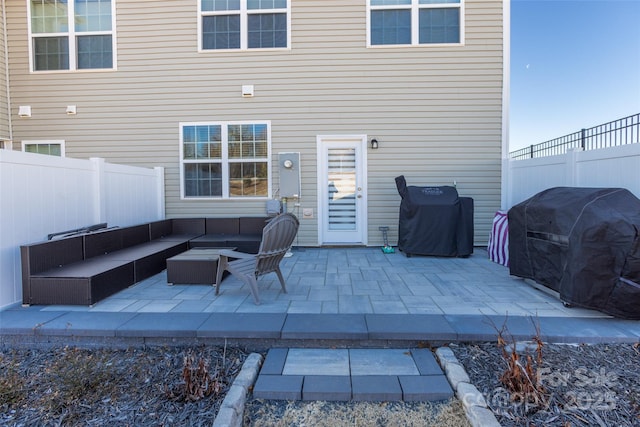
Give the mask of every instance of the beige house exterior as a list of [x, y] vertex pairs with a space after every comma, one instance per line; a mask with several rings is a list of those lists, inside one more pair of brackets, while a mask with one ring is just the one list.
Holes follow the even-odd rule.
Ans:
[[2, 9], [3, 15], [0, 21], [0, 148], [10, 148], [11, 135], [10, 128], [10, 109], [8, 81], [8, 67], [7, 56], [6, 33], [6, 27], [4, 9], [4, 1]]
[[[166, 217], [264, 215], [267, 201], [287, 195], [287, 209], [301, 217], [301, 227], [296, 245], [382, 245], [381, 226], [388, 226], [391, 244], [397, 241], [399, 198], [393, 178], [404, 174], [409, 185], [456, 185], [460, 195], [475, 199], [475, 245], [485, 245], [494, 215], [501, 205], [501, 160], [504, 156], [508, 81], [508, 0], [408, 1], [410, 6], [394, 6], [379, 0], [265, 0], [268, 15], [284, 18], [286, 33], [275, 35], [276, 46], [251, 48], [252, 1], [239, 0], [240, 11], [218, 10], [222, 2], [233, 10], [234, 0], [219, 2], [211, 0], [69, 0], [68, 6], [35, 0], [4, 0], [0, 50], [0, 80], [9, 87], [0, 91], [0, 139], [12, 140], [12, 150], [23, 150], [26, 143], [61, 145], [65, 156], [79, 158], [101, 157], [112, 163], [165, 168]], [[409, 9], [413, 25], [436, 9], [447, 9], [459, 18], [453, 39], [417, 42], [413, 27], [411, 42], [384, 44], [375, 39], [379, 17], [397, 17]], [[111, 45], [100, 53], [111, 57], [108, 67], [83, 67], [81, 38], [86, 34]], [[51, 55], [41, 43], [46, 37], [68, 40], [70, 60], [62, 69], [40, 64], [39, 54]], [[237, 15], [241, 23], [240, 48], [214, 48], [224, 15]], [[74, 29], [47, 29], [50, 11], [44, 2], [76, 9], [69, 21]], [[102, 21], [96, 28], [80, 29], [81, 11], [90, 23], [93, 11], [100, 9]], [[329, 218], [344, 208], [354, 216], [336, 229]], [[19, 106], [31, 106], [31, 117], [20, 117]], [[346, 176], [335, 194], [329, 185]], [[235, 130], [241, 130], [243, 139], [234, 146]], [[283, 164], [283, 159], [293, 159], [292, 168]], [[377, 140], [378, 149], [372, 149], [371, 139]], [[229, 31], [221, 39], [230, 40]]]

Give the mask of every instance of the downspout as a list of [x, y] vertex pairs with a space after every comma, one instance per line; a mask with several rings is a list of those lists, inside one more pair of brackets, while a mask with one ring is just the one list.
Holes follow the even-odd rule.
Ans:
[[12, 146], [13, 142], [12, 119], [11, 108], [10, 88], [9, 67], [8, 40], [7, 30], [6, 7], [5, 0], [2, 0], [3, 29], [4, 40], [5, 70], [5, 85], [7, 101], [8, 126], [9, 130], [9, 142]]
[[510, 0], [503, 0], [503, 76], [502, 99], [502, 132], [501, 167], [501, 209], [506, 210], [510, 208], [509, 204], [511, 203], [510, 178], [509, 143], [509, 121], [510, 99]]

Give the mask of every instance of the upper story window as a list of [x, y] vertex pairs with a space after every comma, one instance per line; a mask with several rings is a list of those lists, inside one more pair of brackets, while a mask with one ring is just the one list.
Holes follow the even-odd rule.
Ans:
[[227, 122], [225, 123], [184, 123], [180, 125], [181, 143], [181, 167], [182, 195], [186, 198], [220, 198], [269, 197], [270, 122]]
[[29, 28], [30, 32], [32, 71], [103, 69], [114, 69], [114, 34], [115, 0], [29, 0]]
[[200, 38], [199, 42], [201, 50], [244, 49], [279, 48], [288, 48], [290, 44], [290, 0], [200, 0]]
[[463, 0], [368, 0], [368, 24], [369, 28], [368, 41], [369, 46], [388, 45], [454, 44], [460, 44], [462, 40], [463, 20]]

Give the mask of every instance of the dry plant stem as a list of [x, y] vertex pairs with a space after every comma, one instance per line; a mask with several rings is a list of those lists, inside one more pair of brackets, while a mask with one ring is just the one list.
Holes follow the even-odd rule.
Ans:
[[211, 375], [208, 368], [209, 363], [201, 358], [196, 362], [193, 354], [189, 354], [184, 357], [182, 373], [183, 382], [177, 386], [167, 390], [167, 396], [172, 399], [177, 401], [194, 402], [212, 395], [217, 395], [222, 391], [222, 386], [219, 380], [219, 374], [220, 370], [218, 369]]
[[532, 339], [536, 346], [536, 364], [531, 355], [524, 356], [524, 363], [517, 351], [515, 339], [510, 334], [511, 350], [507, 352], [507, 341], [503, 335], [508, 333], [506, 318], [500, 330], [492, 323], [498, 334], [497, 343], [498, 348], [500, 348], [503, 358], [507, 364], [507, 367], [500, 377], [500, 381], [506, 388], [509, 392], [512, 401], [528, 405], [531, 409], [545, 407], [548, 403], [548, 397], [545, 389], [541, 382], [538, 367], [542, 366], [543, 358], [543, 344], [540, 331], [539, 322], [534, 323], [536, 334]]

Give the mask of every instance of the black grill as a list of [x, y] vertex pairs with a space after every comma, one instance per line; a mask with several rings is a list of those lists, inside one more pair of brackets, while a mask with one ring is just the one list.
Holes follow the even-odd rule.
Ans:
[[457, 257], [465, 257], [473, 254], [473, 199], [468, 197], [459, 197], [455, 187], [447, 186], [429, 186], [425, 187], [407, 186], [404, 176], [400, 176], [395, 179], [398, 192], [402, 198], [399, 215], [399, 229], [398, 248], [408, 256], [414, 255], [424, 255]]

